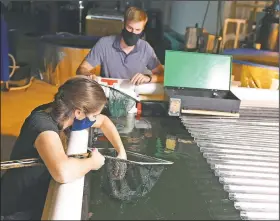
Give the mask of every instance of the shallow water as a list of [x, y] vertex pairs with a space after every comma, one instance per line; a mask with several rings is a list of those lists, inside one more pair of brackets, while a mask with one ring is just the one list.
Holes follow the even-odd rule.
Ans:
[[[126, 149], [135, 152], [175, 162], [173, 165], [144, 167], [139, 169], [139, 166], [127, 166], [125, 178], [128, 190], [136, 190], [141, 193], [132, 199], [127, 200], [122, 196], [134, 192], [132, 191], [127, 191], [114, 183], [108, 186], [106, 183], [111, 172], [110, 162], [107, 161], [105, 166], [99, 171], [90, 173], [87, 177], [88, 184], [85, 188], [85, 195], [84, 199], [83, 212], [94, 220], [104, 220], [108, 219], [117, 220], [124, 220], [128, 219], [135, 220], [176, 220], [180, 219], [189, 220], [196, 220], [239, 219], [239, 213], [235, 210], [223, 188], [211, 171], [205, 160], [200, 153], [198, 148], [189, 134], [178, 120], [174, 118], [142, 118], [138, 121], [132, 119], [124, 118], [113, 120], [119, 131]], [[106, 139], [101, 135], [92, 145], [98, 147], [112, 147]], [[113, 187], [117, 189], [117, 192], [109, 189]], [[135, 179], [132, 185], [131, 176]], [[140, 178], [134, 175], [139, 174]], [[123, 182], [117, 183], [123, 185]]]

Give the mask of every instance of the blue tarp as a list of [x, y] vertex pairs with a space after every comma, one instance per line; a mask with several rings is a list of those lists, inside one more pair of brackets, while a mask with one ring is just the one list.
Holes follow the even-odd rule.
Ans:
[[9, 79], [9, 65], [8, 48], [8, 33], [7, 24], [5, 20], [3, 15], [1, 15], [1, 81], [7, 82]]

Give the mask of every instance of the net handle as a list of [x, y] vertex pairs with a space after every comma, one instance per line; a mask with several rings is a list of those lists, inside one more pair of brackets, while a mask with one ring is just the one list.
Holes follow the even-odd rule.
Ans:
[[[1, 170], [5, 170], [19, 168], [27, 167], [40, 166], [45, 166], [43, 162], [40, 158], [31, 158], [29, 159], [13, 160], [9, 161], [5, 161], [1, 162]], [[157, 158], [150, 157], [140, 154], [127, 151], [129, 153], [133, 155], [136, 155], [144, 157], [151, 159], [155, 159], [157, 161], [162, 161], [160, 162], [140, 162], [122, 159], [115, 157], [104, 155], [105, 159], [109, 159], [118, 161], [123, 162], [128, 164], [147, 165], [169, 165], [173, 164], [173, 162], [159, 159]], [[68, 157], [78, 158], [81, 159], [89, 157], [89, 153], [86, 153], [82, 154], [78, 154], [68, 155]], [[114, 149], [112, 148], [98, 148], [98, 150], [107, 149]], [[88, 150], [92, 151], [93, 150], [88, 148]]]
[[128, 153], [132, 155], [142, 157], [146, 157], [144, 158], [151, 160], [160, 161], [162, 161], [157, 163], [168, 165], [172, 165], [174, 162], [161, 159], [155, 157], [149, 156], [134, 152], [129, 151], [125, 151]]
[[[158, 158], [152, 157], [145, 155], [129, 151], [126, 151], [126, 153], [128, 153], [132, 155], [144, 158], [151, 160], [157, 161], [159, 162], [140, 162], [129, 160], [119, 158], [106, 155], [102, 155], [107, 159], [109, 159], [118, 161], [130, 164], [145, 165], [171, 165], [175, 162], [160, 159]], [[98, 148], [98, 150], [111, 150], [115, 151], [115, 149], [113, 148]], [[94, 148], [89, 148], [87, 149], [91, 152]]]
[[128, 160], [123, 159], [115, 157], [104, 155], [103, 156], [107, 159], [109, 159], [118, 161], [130, 164], [145, 165], [170, 165], [174, 163], [170, 161], [156, 162], [140, 162]]

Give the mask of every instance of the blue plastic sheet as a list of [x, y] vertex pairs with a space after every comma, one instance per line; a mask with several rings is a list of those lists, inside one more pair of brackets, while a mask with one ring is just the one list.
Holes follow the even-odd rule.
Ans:
[[8, 35], [7, 24], [5, 20], [3, 15], [1, 15], [1, 81], [7, 82], [9, 79], [9, 65], [8, 48]]

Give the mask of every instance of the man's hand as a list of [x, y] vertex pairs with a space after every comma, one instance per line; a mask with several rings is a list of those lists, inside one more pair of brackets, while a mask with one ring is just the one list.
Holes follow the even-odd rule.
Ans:
[[139, 84], [149, 83], [151, 80], [152, 79], [148, 76], [140, 73], [136, 73], [138, 74], [134, 75], [130, 82], [135, 85], [141, 85]]
[[93, 80], [96, 80], [97, 76], [93, 74], [89, 75], [87, 75], [85, 76]]
[[96, 80], [96, 75], [92, 74], [91, 71], [95, 68], [92, 65], [85, 60], [84, 60], [78, 68], [76, 72], [77, 75], [84, 75], [91, 79]]

